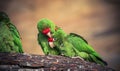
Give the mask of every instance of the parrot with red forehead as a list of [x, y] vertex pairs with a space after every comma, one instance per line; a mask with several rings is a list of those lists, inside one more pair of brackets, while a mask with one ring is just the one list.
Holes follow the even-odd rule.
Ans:
[[37, 25], [38, 31], [39, 32], [38, 35], [38, 42], [40, 45], [45, 55], [60, 55], [60, 52], [58, 48], [54, 46], [54, 42], [53, 44], [54, 39], [53, 39], [51, 34], [55, 32], [55, 24], [51, 21], [45, 18], [44, 18], [40, 20]]
[[74, 33], [66, 34], [63, 29], [55, 25], [54, 23], [47, 19], [42, 19], [38, 24], [38, 28], [39, 32], [38, 37], [39, 44], [40, 44], [45, 54], [46, 54], [46, 52], [52, 53], [51, 52], [53, 49], [55, 53], [56, 52], [57, 52], [56, 55], [63, 55], [69, 57], [78, 57], [82, 58], [87, 61], [94, 62], [98, 64], [104, 65], [108, 65], [107, 64], [104, 60], [102, 60], [100, 56], [88, 43], [83, 37], [79, 35]]

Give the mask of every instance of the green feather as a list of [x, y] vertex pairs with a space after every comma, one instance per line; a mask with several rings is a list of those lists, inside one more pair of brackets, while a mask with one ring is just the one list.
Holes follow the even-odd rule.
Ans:
[[[88, 61], [94, 62], [102, 65], [107, 65], [107, 63], [101, 59], [101, 58], [97, 52], [87, 43], [86, 44], [86, 40], [77, 35], [73, 34], [69, 34], [71, 35], [68, 35], [68, 40], [75, 48], [75, 49], [79, 51], [78, 53], [80, 56], [81, 57]], [[81, 54], [81, 52], [82, 52], [82, 53]]]
[[[38, 36], [38, 41], [41, 46], [41, 49], [42, 47], [44, 53], [47, 55], [47, 54], [58, 55], [63, 55], [69, 57], [74, 57], [78, 56], [88, 61], [97, 63], [103, 65], [107, 65], [107, 63], [101, 59], [101, 58], [97, 52], [93, 49], [83, 37], [79, 35], [74, 33], [70, 33], [69, 35], [64, 32], [64, 30], [61, 30], [63, 29], [57, 26], [55, 26], [55, 24], [49, 20], [47, 19], [43, 19], [39, 21], [37, 26], [38, 28], [39, 33]], [[42, 30], [46, 28], [50, 28], [52, 35], [52, 36], [55, 40], [54, 43], [55, 47], [53, 48], [50, 47], [48, 43], [48, 39], [47, 41], [48, 37], [46, 35], [42, 34]]]
[[41, 31], [44, 30], [46, 28], [50, 28], [52, 34], [53, 33], [55, 32], [55, 25], [52, 21], [45, 18], [44, 18], [42, 19], [38, 22], [37, 27], [39, 32], [43, 32]]
[[83, 41], [84, 39], [84, 43], [85, 41], [88, 45], [88, 43], [83, 37], [79, 35], [74, 33], [70, 33], [71, 36], [76, 37], [76, 36], [82, 39]]
[[11, 23], [9, 18], [8, 17], [6, 13], [2, 12], [0, 12], [0, 18], [1, 16], [0, 21], [0, 52], [11, 52], [9, 53], [13, 52], [16, 53], [14, 52], [19, 53], [23, 53], [22, 45], [19, 33], [16, 27]]
[[38, 42], [40, 45], [45, 55], [49, 55], [47, 54], [52, 55], [56, 55], [60, 54], [57, 48], [55, 46], [54, 49], [50, 47], [48, 43], [47, 38], [46, 36], [39, 32], [38, 37]]
[[68, 36], [61, 28], [58, 28], [53, 35], [54, 39], [55, 37], [55, 43], [54, 41], [55, 45], [60, 49], [58, 50], [61, 50], [62, 55], [64, 55], [70, 57], [80, 56], [82, 58], [88, 61], [97, 63], [103, 65], [107, 65], [107, 63], [101, 59], [101, 58], [97, 52], [93, 49], [83, 37], [74, 33], [70, 33]]
[[55, 26], [53, 22], [45, 18], [44, 18], [40, 20], [37, 25], [38, 31], [39, 32], [38, 35], [38, 42], [40, 45], [45, 55], [49, 55], [47, 54], [52, 55], [59, 55], [60, 54], [60, 50], [59, 52], [58, 48], [55, 47], [53, 48], [50, 47], [48, 41], [48, 37], [46, 35], [42, 34], [42, 30], [46, 28], [50, 28], [52, 34], [53, 32], [54, 34], [55, 28]]

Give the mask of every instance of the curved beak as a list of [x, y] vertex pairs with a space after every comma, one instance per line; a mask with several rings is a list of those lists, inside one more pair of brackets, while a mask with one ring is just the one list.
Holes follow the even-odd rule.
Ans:
[[49, 46], [52, 48], [56, 47], [55, 46], [53, 42], [49, 42]]
[[51, 32], [48, 32], [46, 35], [51, 38], [52, 36]]

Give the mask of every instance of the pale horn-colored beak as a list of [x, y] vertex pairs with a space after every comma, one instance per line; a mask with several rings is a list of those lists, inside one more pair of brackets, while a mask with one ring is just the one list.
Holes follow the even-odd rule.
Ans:
[[48, 32], [46, 35], [51, 38], [52, 37], [51, 32]]
[[55, 46], [53, 42], [49, 42], [49, 46], [52, 48], [56, 47]]

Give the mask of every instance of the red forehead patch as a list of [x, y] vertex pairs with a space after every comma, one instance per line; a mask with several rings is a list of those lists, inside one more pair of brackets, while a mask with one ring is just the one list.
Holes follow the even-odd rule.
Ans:
[[50, 28], [47, 28], [42, 31], [43, 34], [48, 34], [46, 33], [50, 32]]

